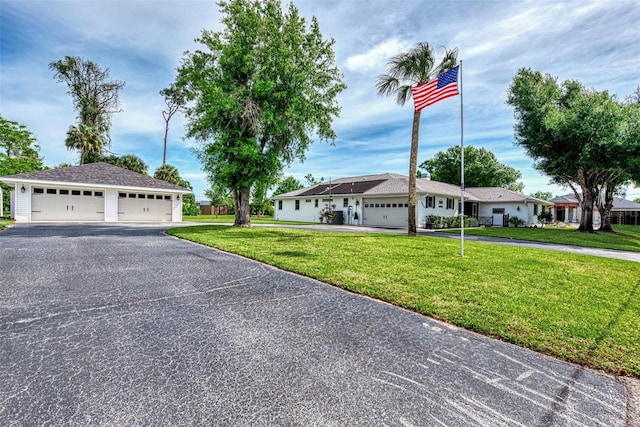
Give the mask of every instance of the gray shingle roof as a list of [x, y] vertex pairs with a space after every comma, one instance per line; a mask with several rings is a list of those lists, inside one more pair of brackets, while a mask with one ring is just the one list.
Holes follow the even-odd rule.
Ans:
[[[613, 202], [612, 210], [625, 211], [640, 211], [640, 204], [629, 200], [617, 197], [614, 197]], [[580, 203], [576, 198], [576, 196], [572, 193], [564, 195], [555, 197], [549, 200], [555, 204], [574, 204], [579, 205]]]
[[[316, 195], [321, 195], [328, 196], [327, 186], [331, 185], [331, 194], [337, 196], [355, 194], [361, 194], [365, 196], [380, 196], [403, 195], [408, 194], [409, 182], [408, 176], [390, 173], [369, 175], [341, 178], [309, 187], [279, 195], [272, 197], [276, 199], [302, 197]], [[418, 193], [434, 195], [457, 197], [461, 195], [461, 190], [459, 186], [423, 179], [417, 179], [416, 188]], [[472, 195], [467, 195], [464, 197], [469, 201], [480, 201]]]
[[42, 171], [18, 174], [4, 177], [0, 177], [0, 180], [6, 180], [12, 182], [23, 180], [28, 181], [36, 181], [96, 185], [105, 185], [119, 187], [147, 188], [157, 190], [172, 190], [182, 192], [191, 192], [191, 190], [160, 180], [106, 163], [91, 163], [82, 165], [53, 169]]
[[551, 206], [554, 203], [540, 199], [521, 193], [499, 187], [473, 187], [471, 188], [467, 188], [467, 192], [472, 195], [485, 202], [521, 202], [534, 203]]

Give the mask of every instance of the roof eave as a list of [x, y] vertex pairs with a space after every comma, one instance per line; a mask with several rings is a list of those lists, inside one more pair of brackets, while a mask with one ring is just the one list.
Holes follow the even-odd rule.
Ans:
[[11, 187], [15, 186], [17, 184], [27, 184], [74, 187], [94, 187], [104, 189], [129, 190], [136, 191], [148, 191], [187, 194], [192, 193], [192, 190], [184, 189], [176, 189], [162, 188], [148, 187], [130, 186], [107, 184], [84, 183], [60, 181], [48, 181], [28, 179], [17, 179], [0, 177], [0, 181], [4, 182]]

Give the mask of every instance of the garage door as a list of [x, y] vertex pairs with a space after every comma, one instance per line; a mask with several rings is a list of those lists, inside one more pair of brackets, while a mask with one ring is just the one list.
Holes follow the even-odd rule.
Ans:
[[104, 208], [105, 202], [104, 195], [104, 191], [99, 191], [86, 189], [51, 188], [43, 187], [33, 187], [32, 194], [31, 212], [33, 221], [104, 221]]
[[128, 193], [120, 192], [118, 199], [118, 221], [172, 221], [172, 196], [152, 193]]
[[390, 227], [407, 227], [408, 221], [408, 202], [406, 197], [402, 198], [392, 198], [370, 199], [364, 199], [363, 220], [363, 225]]

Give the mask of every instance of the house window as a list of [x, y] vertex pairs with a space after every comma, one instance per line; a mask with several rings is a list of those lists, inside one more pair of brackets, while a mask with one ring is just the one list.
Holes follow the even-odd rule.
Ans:
[[300, 200], [295, 200], [295, 210], [300, 210]]
[[69, 190], [67, 189], [60, 189], [59, 192], [60, 195], [67, 195], [69, 194]]
[[171, 200], [171, 196], [169, 195], [165, 195], [164, 198], [164, 200]]
[[136, 194], [132, 193], [129, 193], [128, 196], [128, 198], [136, 198]]
[[427, 196], [426, 200], [427, 202], [427, 208], [435, 208], [435, 197], [433, 196]]
[[83, 191], [83, 196], [92, 196], [92, 191], [86, 190]]
[[454, 209], [454, 199], [452, 198], [447, 198], [446, 201], [446, 209]]
[[396, 208], [397, 206], [396, 202], [395, 204], [394, 202], [392, 205], [393, 208]]
[[538, 213], [539, 205], [538, 204], [534, 204], [534, 215], [538, 215]]
[[81, 195], [81, 191], [79, 190], [72, 190], [72, 195], [77, 195], [77, 196]]
[[278, 200], [278, 210], [282, 210], [282, 206], [283, 204], [282, 200]]
[[126, 196], [126, 193], [119, 193], [119, 196], [117, 197], [122, 198], [126, 198], [127, 194]]
[[314, 207], [317, 208], [319, 207], [319, 200], [317, 199], [315, 199]]
[[103, 192], [101, 191], [95, 191], [94, 194], [95, 197], [103, 197]]
[[42, 188], [34, 188], [33, 190], [33, 194], [44, 194], [44, 189]]
[[505, 209], [503, 208], [493, 208], [492, 211], [493, 214], [503, 214], [505, 213]]
[[57, 194], [57, 193], [56, 189], [46, 189], [46, 194]]
[[348, 198], [344, 198], [343, 201], [343, 207], [348, 207]]

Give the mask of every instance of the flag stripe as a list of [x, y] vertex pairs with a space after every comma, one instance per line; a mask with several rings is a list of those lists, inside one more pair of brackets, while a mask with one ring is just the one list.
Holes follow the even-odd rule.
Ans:
[[458, 66], [457, 66], [452, 69], [444, 73], [437, 78], [426, 83], [415, 86], [411, 88], [414, 101], [415, 110], [420, 111], [424, 108], [437, 102], [442, 100], [459, 94], [457, 82]]

